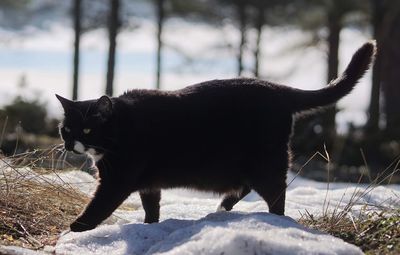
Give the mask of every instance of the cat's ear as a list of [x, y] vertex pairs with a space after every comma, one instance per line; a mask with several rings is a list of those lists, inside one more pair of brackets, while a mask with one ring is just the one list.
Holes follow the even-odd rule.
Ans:
[[55, 94], [55, 95], [60, 102], [65, 111], [70, 108], [71, 108], [71, 107], [73, 103], [74, 102], [70, 100], [58, 95], [59, 94]]
[[111, 99], [107, 96], [102, 96], [97, 100], [96, 105], [97, 109], [101, 116], [107, 119], [112, 113], [113, 107]]

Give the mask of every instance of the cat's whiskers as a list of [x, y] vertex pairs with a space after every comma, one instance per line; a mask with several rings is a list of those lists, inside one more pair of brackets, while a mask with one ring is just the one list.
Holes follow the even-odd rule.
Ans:
[[58, 151], [63, 147], [63, 143], [59, 143], [61, 144], [57, 144], [53, 146], [52, 146], [49, 152], [50, 153], [56, 150]]
[[65, 154], [65, 150], [62, 150], [57, 152], [61, 152], [58, 156], [56, 160], [56, 164], [55, 169], [58, 169], [59, 167], [60, 162], [62, 162], [61, 160], [64, 154]]
[[65, 164], [67, 155], [67, 151], [65, 150], [64, 151], [63, 165], [63, 169], [65, 166]]
[[57, 152], [56, 150], [56, 154], [55, 163], [54, 170], [57, 170], [59, 166], [60, 156], [61, 158], [62, 152], [60, 155], [58, 150]]

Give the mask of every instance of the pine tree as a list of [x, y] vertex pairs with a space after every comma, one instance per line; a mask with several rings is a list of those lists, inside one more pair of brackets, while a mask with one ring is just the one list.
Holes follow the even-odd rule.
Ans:
[[108, 58], [107, 67], [106, 88], [105, 93], [110, 96], [114, 95], [113, 94], [113, 87], [115, 67], [115, 63], [117, 43], [117, 37], [120, 26], [120, 18], [119, 14], [120, 8], [120, 0], [110, 0], [110, 11], [108, 24], [109, 28], [108, 27], [109, 39], [109, 45]]
[[72, 99], [77, 101], [78, 97], [78, 93], [79, 67], [80, 47], [81, 27], [82, 5], [82, 1], [80, 0], [74, 0], [73, 12], [74, 24], [74, 31], [75, 35], [74, 46], [74, 50], [73, 71], [73, 82]]

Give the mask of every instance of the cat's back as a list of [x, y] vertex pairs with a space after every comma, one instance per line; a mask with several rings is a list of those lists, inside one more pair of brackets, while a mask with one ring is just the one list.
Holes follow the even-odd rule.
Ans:
[[179, 90], [174, 91], [174, 94], [181, 97], [190, 96], [195, 96], [218, 95], [244, 93], [268, 93], [274, 93], [274, 91], [278, 91], [284, 89], [285, 87], [265, 81], [257, 79], [249, 78], [234, 78], [232, 79], [219, 79], [211, 80], [189, 86]]
[[157, 90], [139, 89], [134, 89], [126, 92], [119, 98], [136, 102], [143, 101], [141, 102], [156, 100], [172, 101], [175, 99], [192, 99], [206, 97], [211, 97], [239, 95], [240, 96], [261, 95], [265, 96], [266, 94], [277, 95], [291, 89], [288, 87], [257, 79], [249, 78], [235, 78], [231, 79], [219, 79], [211, 80], [191, 85], [181, 89], [170, 91]]
[[174, 95], [178, 97], [182, 104], [195, 107], [212, 108], [231, 108], [235, 110], [255, 110], [259, 109], [264, 111], [269, 109], [274, 110], [278, 109], [282, 111], [288, 110], [288, 101], [285, 97], [287, 91], [292, 89], [290, 88], [261, 80], [248, 78], [234, 78], [236, 79], [212, 80], [190, 86], [174, 92]]
[[180, 114], [192, 115], [195, 113], [202, 113], [212, 114], [216, 112], [226, 111], [231, 113], [235, 113], [251, 111], [276, 111], [285, 112], [288, 100], [285, 100], [285, 91], [291, 89], [287, 87], [278, 85], [257, 79], [245, 78], [236, 78], [234, 79], [212, 80], [196, 84], [174, 91], [148, 90], [130, 90], [118, 98], [123, 101], [125, 106], [129, 106], [136, 111], [145, 111], [154, 114]]

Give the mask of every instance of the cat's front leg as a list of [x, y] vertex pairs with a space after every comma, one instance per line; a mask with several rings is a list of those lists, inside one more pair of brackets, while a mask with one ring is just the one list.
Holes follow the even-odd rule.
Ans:
[[130, 195], [131, 189], [126, 188], [122, 183], [110, 182], [101, 182], [98, 187], [92, 199], [83, 212], [70, 226], [71, 231], [76, 232], [80, 232], [88, 230], [93, 229], [104, 220], [111, 215], [116, 208]]

